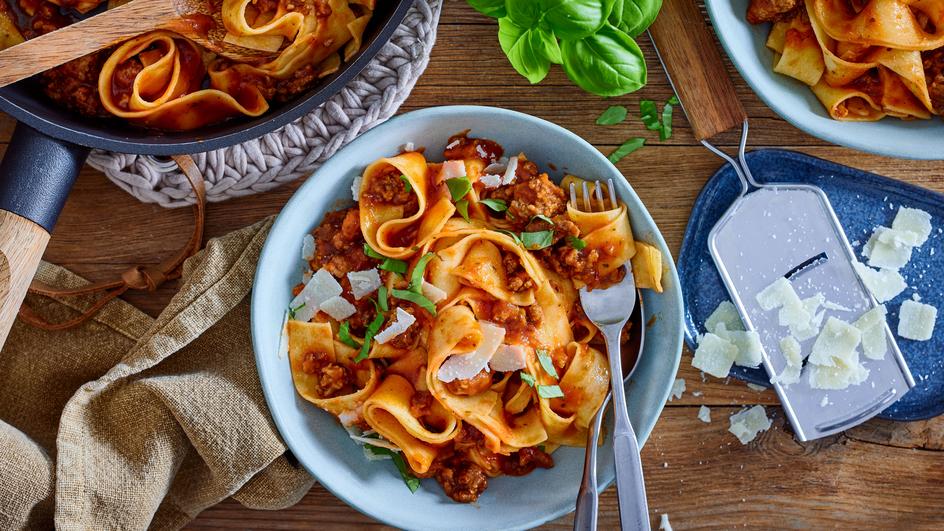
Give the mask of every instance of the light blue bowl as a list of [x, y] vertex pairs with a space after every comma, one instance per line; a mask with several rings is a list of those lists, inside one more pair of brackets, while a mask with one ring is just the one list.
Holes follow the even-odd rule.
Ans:
[[[286, 444], [298, 459], [328, 490], [358, 510], [389, 525], [410, 529], [506, 529], [529, 528], [561, 516], [573, 509], [582, 471], [583, 449], [564, 448], [554, 453], [556, 467], [521, 477], [490, 478], [488, 488], [475, 505], [459, 504], [446, 497], [435, 480], [423, 480], [423, 487], [413, 494], [405, 487], [390, 461], [369, 462], [332, 416], [300, 398], [295, 392], [287, 360], [278, 356], [282, 320], [291, 297], [291, 289], [300, 279], [302, 238], [320, 222], [325, 213], [351, 202], [351, 181], [370, 161], [392, 155], [407, 141], [426, 148], [431, 160], [439, 157], [449, 136], [467, 128], [473, 135], [496, 140], [512, 153], [523, 151], [543, 169], [555, 164], [558, 178], [568, 171], [587, 178], [615, 179], [618, 196], [627, 204], [636, 237], [659, 246], [669, 266], [663, 295], [644, 290], [645, 311], [657, 318], [647, 331], [645, 349], [634, 377], [627, 386], [629, 412], [640, 442], [646, 441], [665, 403], [679, 364], [683, 331], [682, 302], [678, 277], [665, 242], [643, 204], [615, 167], [590, 144], [555, 124], [516, 112], [491, 107], [457, 106], [425, 109], [399, 116], [361, 136], [334, 156], [301, 186], [279, 215], [261, 253], [252, 296], [251, 327], [256, 360], [262, 387], [274, 420]], [[607, 486], [614, 478], [612, 448], [609, 441], [600, 453], [600, 486]]]
[[744, 79], [764, 102], [784, 119], [803, 131], [829, 142], [864, 151], [893, 157], [932, 160], [944, 158], [944, 121], [937, 116], [927, 120], [906, 121], [895, 118], [886, 118], [877, 122], [842, 122], [831, 119], [822, 105], [806, 84], [772, 70], [773, 53], [765, 46], [770, 24], [752, 25], [745, 18], [749, 0], [706, 0], [706, 7], [718, 36], [728, 55]]

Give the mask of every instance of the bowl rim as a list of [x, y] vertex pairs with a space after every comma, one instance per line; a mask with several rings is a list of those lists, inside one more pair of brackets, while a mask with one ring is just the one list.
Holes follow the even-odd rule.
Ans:
[[[568, 129], [549, 121], [516, 111], [497, 107], [470, 105], [453, 105], [423, 108], [398, 115], [361, 135], [337, 153], [332, 158], [370, 143], [375, 137], [405, 121], [443, 120], [457, 114], [480, 113], [499, 115], [500, 119], [522, 120], [543, 127], [555, 129], [595, 157], [604, 160], [618, 176], [623, 174], [591, 144]], [[669, 319], [679, 330], [671, 342], [674, 347], [673, 357], [662, 362], [672, 364], [671, 374], [676, 375], [681, 360], [684, 331], [681, 285], [672, 255], [652, 217], [627, 180], [623, 177], [617, 185], [619, 198], [633, 200], [644, 207], [639, 213], [655, 229], [653, 234], [659, 247], [666, 256], [667, 285], [672, 286], [657, 296], [673, 297], [674, 315], [660, 313], [660, 320]], [[262, 353], [266, 348], [262, 342], [263, 329], [257, 329], [257, 312], [262, 311], [257, 295], [258, 290], [252, 289], [250, 324], [255, 363], [262, 389], [270, 415], [288, 450], [298, 456], [298, 442], [286, 427], [288, 422], [274, 405], [274, 399], [260, 371]], [[286, 213], [302, 202], [305, 189], [316, 187], [318, 169], [296, 190], [280, 211], [272, 225], [261, 250], [253, 279], [253, 286], [259, 285], [265, 257], [278, 250], [271, 248], [271, 235], [290, 222]], [[300, 457], [298, 461], [326, 490], [352, 508], [380, 522], [401, 528], [407, 528], [406, 522], [393, 519], [372, 509], [372, 505], [345, 496], [332, 488], [331, 481], [323, 481], [316, 469]], [[671, 391], [671, 380], [657, 396], [658, 411], [650, 421], [641, 426], [634, 426], [640, 450], [647, 440], [664, 409]], [[551, 511], [522, 525], [521, 529], [533, 528], [574, 511], [574, 506], [566, 506], [561, 509]], [[604, 474], [597, 490], [602, 493], [615, 479]], [[624, 385], [624, 390], [629, 388], [631, 380]]]
[[[720, 0], [705, 0], [705, 6], [718, 39], [730, 60], [752, 91], [758, 98], [781, 118], [800, 130], [815, 137], [837, 145], [869, 153], [901, 159], [924, 160], [941, 160], [944, 152], [944, 144], [939, 152], [911, 142], [876, 142], [874, 138], [870, 139], [858, 134], [845, 134], [839, 131], [836, 124], [855, 124], [864, 128], [873, 123], [882, 123], [893, 118], [887, 117], [877, 122], [847, 122], [830, 119], [824, 123], [820, 124], [804, 117], [806, 112], [799, 113], [760, 88], [764, 79], [775, 80], [774, 76], [783, 76], [774, 72], [772, 67], [761, 69], [766, 73], [762, 75], [754, 74], [747, 64], [748, 58], [735, 45], [736, 40], [733, 36], [733, 32], [726, 30], [736, 24], [748, 24], [747, 20], [727, 16], [719, 4]], [[944, 117], [932, 117], [928, 120], [944, 120]], [[733, 0], [722, 0], [730, 6]]]

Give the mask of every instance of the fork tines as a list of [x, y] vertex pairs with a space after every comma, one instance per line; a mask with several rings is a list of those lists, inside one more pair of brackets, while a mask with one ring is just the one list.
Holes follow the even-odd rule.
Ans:
[[[574, 207], [580, 210], [587, 212], [602, 211], [610, 209], [615, 209], [619, 207], [616, 197], [612, 178], [607, 180], [606, 186], [611, 206], [609, 207], [605, 204], [603, 196], [603, 184], [599, 181], [593, 181], [593, 192], [592, 196], [586, 180], [582, 182], [582, 205], [577, 202], [576, 193], [576, 183], [570, 182], [570, 200]], [[595, 205], [593, 199], [596, 199]]]

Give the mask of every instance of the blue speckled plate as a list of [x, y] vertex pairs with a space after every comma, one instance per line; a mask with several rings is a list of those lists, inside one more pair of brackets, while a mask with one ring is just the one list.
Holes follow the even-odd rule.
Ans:
[[773, 53], [764, 45], [770, 30], [770, 24], [750, 25], [745, 18], [749, 0], [705, 0], [706, 8], [718, 37], [729, 57], [744, 79], [764, 102], [780, 116], [801, 130], [827, 141], [865, 151], [893, 157], [920, 159], [941, 159], [944, 152], [944, 121], [937, 117], [927, 120], [903, 120], [888, 118], [875, 122], [847, 122], [832, 119], [807, 85], [790, 77], [773, 72]]
[[[570, 131], [552, 123], [513, 111], [493, 107], [450, 106], [430, 108], [401, 115], [365, 133], [337, 153], [300, 187], [276, 219], [262, 251], [255, 276], [251, 307], [252, 338], [261, 385], [274, 421], [284, 441], [302, 465], [331, 492], [358, 510], [390, 525], [404, 529], [501, 530], [533, 528], [573, 510], [583, 468], [583, 448], [562, 448], [554, 453], [555, 467], [520, 477], [490, 477], [488, 488], [475, 504], [459, 504], [446, 497], [434, 479], [423, 480], [423, 488], [411, 495], [390, 462], [370, 462], [333, 417], [299, 397], [293, 386], [288, 361], [278, 355], [284, 313], [291, 298], [291, 287], [299, 280], [302, 240], [328, 211], [350, 201], [352, 181], [372, 160], [397, 153], [399, 146], [408, 142], [425, 147], [434, 159], [442, 152], [448, 136], [467, 128], [475, 136], [493, 139], [515, 153], [522, 151], [544, 169], [553, 163], [558, 169], [551, 178], [562, 178], [565, 169], [588, 178], [615, 179], [617, 196], [627, 204], [635, 236], [659, 247], [668, 263], [662, 295], [644, 289], [643, 298], [645, 311], [654, 317], [638, 367], [626, 387], [628, 410], [640, 444], [645, 442], [663, 409], [678, 368], [683, 335], [681, 290], [668, 248], [643, 203], [617, 169], [594, 147]], [[612, 442], [608, 437], [599, 454], [600, 489], [605, 488], [614, 478]]]
[[[924, 245], [914, 250], [911, 261], [901, 271], [910, 287], [887, 304], [891, 329], [897, 331], [898, 309], [902, 301], [917, 293], [923, 302], [944, 309], [944, 200], [944, 195], [919, 187], [794, 152], [778, 150], [758, 150], [747, 154], [747, 160], [754, 176], [761, 183], [799, 183], [819, 186], [827, 195], [858, 255], [876, 225], [890, 226], [899, 206], [918, 208], [932, 214], [933, 233]], [[730, 165], [724, 165], [707, 183], [696, 200], [679, 254], [678, 268], [685, 304], [686, 343], [694, 350], [696, 334], [704, 332], [702, 324], [721, 301], [727, 299], [727, 292], [711, 258], [707, 245], [707, 237], [712, 228], [736, 198], [741, 186]], [[938, 320], [935, 334], [930, 341], [920, 342], [898, 338], [898, 342], [918, 385], [879, 416], [883, 418], [902, 421], [926, 419], [944, 413], [944, 312]], [[731, 374], [748, 382], [769, 386], [768, 376], [764, 370], [735, 367]]]

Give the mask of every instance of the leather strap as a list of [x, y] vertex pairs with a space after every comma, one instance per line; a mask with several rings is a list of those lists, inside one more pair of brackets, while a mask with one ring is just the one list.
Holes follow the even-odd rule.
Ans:
[[204, 178], [189, 155], [172, 156], [179, 166], [194, 190], [197, 200], [194, 206], [194, 229], [188, 242], [179, 252], [155, 266], [134, 266], [123, 273], [119, 279], [94, 283], [78, 288], [66, 289], [54, 288], [34, 280], [29, 289], [30, 293], [51, 297], [68, 297], [100, 294], [99, 298], [85, 311], [76, 317], [63, 322], [52, 323], [37, 314], [25, 304], [20, 307], [19, 318], [31, 325], [46, 330], [63, 330], [79, 325], [93, 316], [110, 301], [129, 290], [144, 290], [153, 292], [166, 281], [180, 278], [184, 261], [197, 252], [202, 246], [204, 228], [206, 195]]

